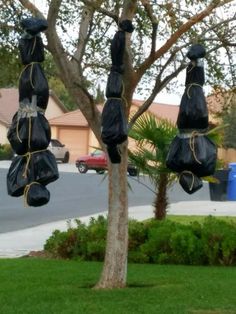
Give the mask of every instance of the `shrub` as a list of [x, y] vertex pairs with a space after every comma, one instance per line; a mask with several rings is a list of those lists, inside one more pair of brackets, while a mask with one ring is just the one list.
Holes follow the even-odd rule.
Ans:
[[193, 231], [191, 225], [182, 225], [177, 228], [171, 235], [170, 240], [170, 246], [172, 250], [171, 257], [172, 255], [172, 262], [175, 264], [181, 264], [196, 265], [203, 264], [204, 258], [203, 260], [202, 244], [201, 239], [196, 236]]
[[143, 253], [149, 257], [149, 262], [154, 263], [160, 263], [160, 254], [165, 254], [165, 260], [167, 263], [172, 261], [171, 260], [171, 255], [170, 255], [172, 251], [170, 244], [170, 239], [171, 235], [176, 229], [176, 223], [166, 220], [162, 221], [158, 221], [156, 220], [152, 222], [151, 222], [149, 226], [148, 237], [147, 241], [140, 248]]
[[13, 151], [10, 145], [11, 144], [0, 144], [0, 160], [8, 160], [12, 158], [13, 156]]
[[[208, 217], [202, 223], [194, 222], [188, 225], [174, 222], [167, 219], [163, 221], [152, 220], [145, 222], [140, 222], [133, 220], [129, 221], [129, 226], [128, 261], [136, 263], [182, 264], [193, 265], [236, 265], [236, 223], [226, 222], [218, 218]], [[76, 219], [77, 226], [73, 228], [70, 226], [67, 231], [54, 231], [50, 238], [46, 242], [44, 248], [51, 253], [55, 257], [96, 261], [101, 261], [104, 259], [107, 229], [107, 219], [100, 215], [97, 219], [91, 218], [87, 226]]]
[[209, 265], [218, 265], [216, 264], [231, 265], [236, 264], [236, 229], [235, 224], [223, 221], [223, 220], [212, 218], [214, 217], [209, 217], [205, 219], [203, 225], [202, 230], [203, 250], [206, 257]]

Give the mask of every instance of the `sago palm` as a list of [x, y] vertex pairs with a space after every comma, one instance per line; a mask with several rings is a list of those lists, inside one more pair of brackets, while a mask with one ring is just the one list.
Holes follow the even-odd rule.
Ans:
[[156, 197], [154, 202], [155, 212], [155, 218], [160, 220], [165, 218], [168, 204], [167, 188], [177, 176], [166, 167], [166, 159], [170, 144], [177, 132], [177, 128], [169, 120], [163, 119], [158, 119], [154, 116], [150, 114], [144, 114], [139, 117], [129, 133], [129, 137], [135, 140], [136, 146], [135, 150], [129, 150], [129, 157], [130, 159], [144, 175], [148, 175], [151, 181], [154, 185], [156, 189]]

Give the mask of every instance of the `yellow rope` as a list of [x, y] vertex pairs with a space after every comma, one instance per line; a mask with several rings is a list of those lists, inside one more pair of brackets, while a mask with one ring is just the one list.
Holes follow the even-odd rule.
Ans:
[[191, 191], [193, 189], [194, 183], [195, 180], [194, 175], [191, 171], [185, 170], [184, 171], [180, 173], [179, 180], [180, 182], [181, 175], [186, 174], [184, 173], [189, 174], [193, 175], [192, 176], [192, 182], [189, 189]]
[[43, 150], [39, 150], [31, 152], [27, 152], [26, 154], [20, 156], [28, 158], [27, 159], [25, 169], [22, 175], [25, 178], [27, 178], [27, 173], [29, 165], [31, 158], [32, 155], [36, 153], [42, 152], [48, 150], [46, 149], [41, 149]]
[[40, 62], [32, 62], [28, 64], [23, 68], [23, 69], [20, 74], [19, 79], [20, 82], [20, 79], [24, 71], [30, 66], [31, 66], [30, 73], [30, 82], [33, 89], [34, 87], [32, 80], [33, 65], [38, 63]]
[[187, 91], [187, 95], [190, 100], [191, 96], [189, 94], [190, 90], [192, 86], [197, 86], [202, 88], [202, 86], [200, 84], [196, 83], [190, 83], [192, 84], [188, 84]]
[[197, 163], [201, 164], [203, 163], [199, 161], [196, 155], [195, 148], [195, 137], [198, 136], [203, 136], [205, 135], [196, 131], [193, 131], [191, 134], [189, 141], [189, 145], [192, 152], [195, 160], [196, 160]]
[[35, 35], [34, 40], [33, 46], [31, 52], [31, 56], [33, 54], [36, 46], [36, 37]]
[[29, 205], [27, 201], [28, 193], [30, 188], [33, 184], [37, 184], [39, 185], [41, 184], [35, 181], [33, 182], [32, 182], [29, 184], [25, 186], [24, 191], [24, 207], [28, 207]]

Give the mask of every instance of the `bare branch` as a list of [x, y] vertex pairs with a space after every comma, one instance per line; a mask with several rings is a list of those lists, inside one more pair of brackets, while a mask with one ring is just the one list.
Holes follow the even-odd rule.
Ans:
[[[31, 1], [25, 0], [19, 0], [19, 1], [22, 5], [23, 7], [27, 9], [35, 16], [41, 18], [45, 18], [43, 14]], [[15, 1], [9, 1], [12, 2], [14, 4]]]
[[91, 24], [93, 17], [94, 10], [85, 6], [82, 12], [82, 14], [80, 26], [78, 43], [77, 48], [73, 57], [75, 61], [76, 59], [80, 67], [80, 65], [82, 61], [82, 57], [83, 57], [85, 51], [85, 47], [89, 37], [91, 30]]
[[178, 69], [169, 75], [165, 77], [165, 79], [161, 81], [159, 75], [158, 76], [156, 79], [155, 85], [150, 95], [147, 100], [143, 103], [135, 113], [131, 119], [128, 126], [128, 129], [131, 129], [135, 122], [150, 106], [153, 102], [158, 93], [166, 87], [168, 83], [182, 71], [186, 66], [186, 65], [182, 63], [178, 68]]
[[116, 13], [112, 12], [109, 11], [103, 8], [101, 8], [101, 5], [103, 1], [93, 1], [85, 0], [81, 0], [86, 6], [91, 8], [96, 11], [101, 13], [111, 18], [117, 23], [118, 23], [119, 17]]
[[151, 53], [143, 63], [142, 63], [137, 71], [137, 75], [136, 77], [138, 81], [139, 81], [144, 73], [155, 61], [156, 60], [162, 56], [176, 43], [178, 39], [194, 25], [201, 21], [207, 16], [211, 14], [213, 10], [225, 4], [234, 1], [232, 0], [227, 0], [223, 1], [217, 0], [213, 0], [206, 8], [199, 13], [193, 16], [185, 23], [181, 25], [177, 31], [173, 33], [163, 46], [154, 53]]
[[49, 7], [47, 19], [49, 27], [49, 28], [54, 27], [55, 27], [58, 16], [59, 11], [62, 0], [52, 0]]

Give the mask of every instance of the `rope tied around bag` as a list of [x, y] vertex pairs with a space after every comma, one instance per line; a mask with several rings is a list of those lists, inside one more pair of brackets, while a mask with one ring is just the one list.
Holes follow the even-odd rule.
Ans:
[[19, 122], [21, 118], [28, 118], [29, 120], [29, 129], [28, 144], [28, 148], [30, 148], [31, 137], [32, 123], [32, 117], [37, 117], [38, 112], [42, 114], [46, 113], [45, 112], [44, 110], [36, 105], [37, 101], [37, 97], [35, 94], [32, 98], [32, 104], [28, 102], [27, 103], [21, 102], [17, 113], [17, 117], [16, 134], [18, 139], [21, 144], [22, 142], [22, 141], [19, 134]]
[[34, 36], [34, 40], [33, 45], [31, 52], [31, 56], [33, 54], [36, 46], [36, 36]]
[[197, 155], [196, 157], [195, 144], [195, 137], [198, 136], [204, 136], [204, 134], [202, 133], [197, 132], [199, 131], [193, 131], [190, 136], [189, 143], [190, 148], [193, 154], [194, 158], [197, 163], [202, 164], [202, 162], [198, 160]]
[[190, 100], [191, 98], [191, 97], [189, 93], [192, 86], [197, 86], [202, 88], [202, 85], [201, 85], [197, 83], [191, 83], [189, 84], [188, 84], [186, 88], [187, 88], [187, 95]]
[[26, 154], [22, 155], [19, 156], [26, 157], [27, 160], [26, 163], [25, 169], [22, 175], [25, 178], [27, 178], [27, 174], [28, 170], [32, 155], [36, 153], [42, 152], [48, 150], [46, 149], [41, 149], [43, 150], [39, 150], [31, 152], [27, 152]]
[[36, 64], [40, 64], [40, 62], [32, 62], [28, 64], [23, 68], [23, 69], [20, 74], [19, 79], [20, 80], [22, 75], [27, 68], [30, 67], [31, 67], [30, 70], [30, 83], [32, 88], [34, 89], [33, 81], [32, 80], [33, 66]]
[[41, 184], [35, 181], [34, 181], [29, 184], [25, 186], [24, 191], [23, 198], [24, 196], [24, 207], [29, 207], [28, 200], [27, 202], [28, 193], [30, 189], [31, 186], [35, 184], [39, 185]]
[[195, 179], [194, 175], [191, 171], [185, 170], [181, 172], [179, 176], [179, 180], [177, 181], [180, 181], [181, 177], [181, 175], [188, 174], [190, 174], [192, 176], [192, 180], [191, 184], [189, 188], [189, 191], [192, 191], [194, 185]]

